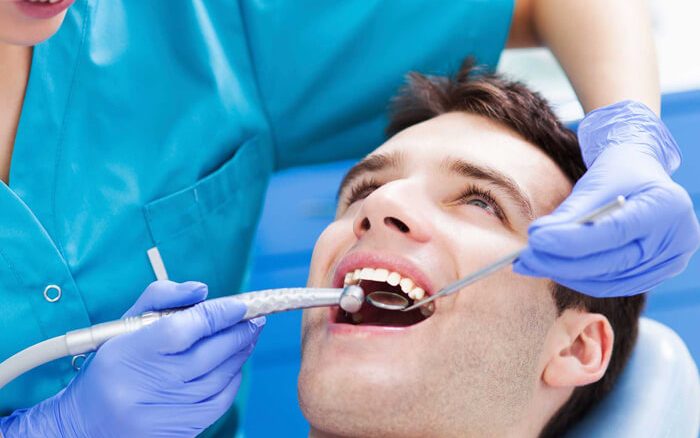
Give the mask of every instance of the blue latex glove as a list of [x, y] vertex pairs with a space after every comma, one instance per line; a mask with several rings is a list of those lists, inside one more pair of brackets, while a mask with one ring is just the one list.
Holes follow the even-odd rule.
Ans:
[[[549, 278], [572, 289], [598, 297], [623, 296], [644, 292], [683, 270], [700, 244], [700, 228], [688, 193], [669, 178], [681, 161], [679, 148], [663, 123], [649, 108], [639, 102], [625, 101], [590, 112], [579, 126], [578, 136], [587, 171], [574, 187], [570, 196], [550, 215], [533, 222], [529, 229], [528, 247], [514, 264], [514, 271], [521, 274]], [[623, 208], [591, 225], [575, 225], [575, 220], [613, 200], [618, 195], [627, 196], [627, 202]]]
[[[0, 422], [0, 429], [6, 438], [35, 436], [54, 437], [193, 437], [215, 421], [231, 406], [241, 381], [241, 367], [251, 352], [265, 319], [239, 322], [246, 312], [245, 304], [226, 298], [198, 304], [189, 309], [162, 319], [138, 331], [109, 340], [88, 360], [73, 381], [59, 394], [31, 408], [17, 411]], [[149, 311], [189, 305], [202, 301], [207, 295], [207, 287], [200, 283], [155, 282], [149, 286], [136, 303], [124, 316], [130, 316]]]

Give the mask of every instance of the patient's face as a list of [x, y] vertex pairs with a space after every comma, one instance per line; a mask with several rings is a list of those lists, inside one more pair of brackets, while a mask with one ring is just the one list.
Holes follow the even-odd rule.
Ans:
[[[322, 308], [305, 311], [303, 325], [303, 363], [298, 381], [301, 407], [314, 429], [349, 435], [446, 436], [451, 434], [500, 435], [495, 425], [503, 425], [503, 430], [521, 420], [540, 380], [543, 364], [542, 345], [557, 314], [547, 280], [519, 276], [506, 268], [456, 294], [436, 301], [432, 316], [428, 308], [410, 315], [364, 309], [356, 320], [336, 309]], [[418, 286], [429, 294], [524, 245], [531, 220], [552, 211], [572, 189], [563, 173], [544, 153], [504, 127], [481, 117], [451, 112], [402, 131], [371, 154], [375, 158], [349, 181], [342, 191], [335, 221], [326, 228], [315, 246], [308, 284], [315, 287], [342, 286], [347, 274], [362, 268], [379, 268], [398, 273], [412, 296]], [[375, 281], [361, 280], [365, 290], [398, 290], [384, 271], [367, 271], [359, 277], [377, 276]]]

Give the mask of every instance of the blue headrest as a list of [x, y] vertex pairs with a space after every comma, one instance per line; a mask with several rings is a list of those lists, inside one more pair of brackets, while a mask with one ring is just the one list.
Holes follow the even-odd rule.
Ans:
[[630, 360], [611, 393], [580, 422], [566, 437], [649, 437], [697, 438], [700, 430], [700, 379], [697, 368], [683, 341], [673, 330], [653, 320], [642, 318], [640, 322], [638, 340]]

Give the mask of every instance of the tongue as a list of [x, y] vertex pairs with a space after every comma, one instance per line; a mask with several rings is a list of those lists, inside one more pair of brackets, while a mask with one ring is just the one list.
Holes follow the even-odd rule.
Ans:
[[422, 321], [426, 318], [421, 314], [419, 310], [414, 310], [409, 312], [393, 311], [381, 309], [365, 304], [360, 312], [356, 313], [353, 319], [357, 325], [363, 325], [400, 326], [407, 326], [415, 324]]

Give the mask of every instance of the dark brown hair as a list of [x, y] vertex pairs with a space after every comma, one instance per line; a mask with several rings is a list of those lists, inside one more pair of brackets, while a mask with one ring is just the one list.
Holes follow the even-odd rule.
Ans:
[[[408, 83], [393, 101], [390, 122], [386, 130], [387, 135], [391, 136], [406, 128], [445, 113], [458, 111], [482, 116], [506, 126], [543, 151], [554, 161], [573, 184], [583, 175], [586, 170], [575, 134], [560, 122], [544, 98], [520, 83], [508, 80], [500, 76], [475, 67], [471, 60], [466, 60], [455, 77], [430, 77], [415, 73], [409, 74]], [[609, 321], [614, 332], [614, 340], [611, 359], [605, 375], [597, 382], [576, 388], [570, 398], [550, 420], [541, 433], [541, 437], [561, 436], [609, 392], [626, 364], [636, 340], [638, 328], [638, 320], [645, 301], [645, 295], [616, 298], [593, 298], [553, 282], [552, 295], [559, 313], [571, 308], [604, 315]]]

